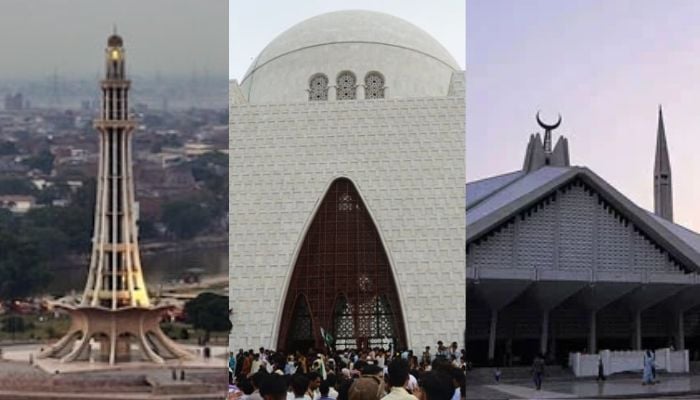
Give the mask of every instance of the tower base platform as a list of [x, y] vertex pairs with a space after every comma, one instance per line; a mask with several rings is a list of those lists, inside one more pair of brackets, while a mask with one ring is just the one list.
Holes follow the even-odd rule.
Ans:
[[38, 360], [45, 359], [57, 360], [60, 364], [80, 361], [92, 363], [104, 363], [111, 366], [122, 363], [143, 362], [162, 364], [169, 360], [182, 361], [194, 359], [195, 355], [172, 340], [162, 331], [159, 324], [161, 317], [172, 306], [140, 307], [129, 307], [113, 310], [101, 307], [87, 306], [75, 306], [59, 303], [53, 306], [66, 312], [71, 316], [71, 325], [67, 333], [60, 339], [37, 355]]

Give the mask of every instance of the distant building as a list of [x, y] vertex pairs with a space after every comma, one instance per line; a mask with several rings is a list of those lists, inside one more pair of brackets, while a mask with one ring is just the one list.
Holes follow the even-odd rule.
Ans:
[[18, 111], [24, 109], [24, 99], [22, 93], [15, 93], [13, 94], [6, 94], [4, 101], [4, 109], [8, 111]]
[[187, 157], [191, 159], [216, 150], [216, 149], [213, 145], [204, 143], [186, 143], [184, 148], [184, 152]]
[[35, 198], [33, 196], [21, 195], [0, 195], [0, 208], [6, 209], [14, 213], [22, 214], [27, 212], [35, 206], [36, 202]]

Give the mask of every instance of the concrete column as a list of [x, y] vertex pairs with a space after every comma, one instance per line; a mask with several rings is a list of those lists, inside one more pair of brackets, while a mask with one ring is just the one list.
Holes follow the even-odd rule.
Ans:
[[595, 354], [597, 351], [597, 336], [596, 317], [597, 311], [591, 310], [589, 316], [589, 321], [588, 354]]
[[542, 318], [542, 322], [540, 342], [540, 351], [543, 355], [547, 355], [548, 336], [549, 330], [549, 310], [544, 310]]
[[634, 317], [634, 350], [642, 350], [642, 344], [641, 321], [641, 311], [636, 311]]
[[490, 325], [489, 337], [488, 352], [488, 360], [494, 360], [495, 356], [496, 333], [497, 325], [498, 314], [498, 310], [492, 309]]
[[676, 350], [685, 350], [685, 346], [684, 321], [684, 315], [683, 311], [679, 311], [677, 317], [677, 322], [676, 345]]

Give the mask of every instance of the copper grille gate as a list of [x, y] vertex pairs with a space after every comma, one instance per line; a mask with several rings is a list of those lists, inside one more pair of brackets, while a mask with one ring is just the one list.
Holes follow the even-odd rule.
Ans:
[[333, 182], [321, 204], [304, 239], [293, 272], [285, 303], [278, 343], [285, 351], [306, 351], [310, 345], [320, 349], [324, 347], [321, 328], [332, 333], [338, 349], [346, 348], [391, 347], [395, 349], [406, 347], [405, 333], [397, 289], [388, 259], [377, 230], [357, 190], [349, 179], [341, 178]]

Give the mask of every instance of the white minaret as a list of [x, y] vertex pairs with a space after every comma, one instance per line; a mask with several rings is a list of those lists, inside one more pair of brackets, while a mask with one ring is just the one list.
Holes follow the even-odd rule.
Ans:
[[110, 366], [120, 363], [145, 360], [161, 364], [167, 359], [189, 360], [193, 356], [164, 334], [159, 324], [162, 315], [173, 308], [169, 304], [156, 305], [151, 301], [144, 281], [138, 246], [131, 141], [135, 123], [128, 116], [128, 96], [130, 81], [126, 79], [123, 39], [115, 33], [108, 40], [105, 51], [106, 73], [101, 83], [102, 95], [102, 107], [100, 117], [93, 123], [99, 134], [100, 149], [92, 253], [85, 289], [79, 304], [61, 301], [53, 305], [68, 312], [71, 318], [71, 326], [62, 338], [40, 352], [38, 358], [56, 358], [62, 363], [90, 360], [103, 361]]
[[94, 122], [100, 136], [100, 162], [98, 174], [96, 208], [92, 250], [90, 267], [82, 305], [103, 306], [114, 310], [123, 307], [149, 307], [150, 301], [143, 278], [139, 254], [134, 207], [134, 187], [132, 163], [131, 140], [135, 124], [128, 116], [128, 96], [130, 81], [126, 79], [125, 62], [125, 52], [122, 38], [115, 34], [109, 38], [105, 54], [106, 71], [105, 78], [101, 81], [102, 97], [101, 116]]
[[673, 222], [673, 209], [672, 186], [671, 167], [669, 159], [668, 150], [665, 133], [662, 110], [661, 106], [659, 106], [657, 137], [654, 171], [654, 213], [659, 216]]

